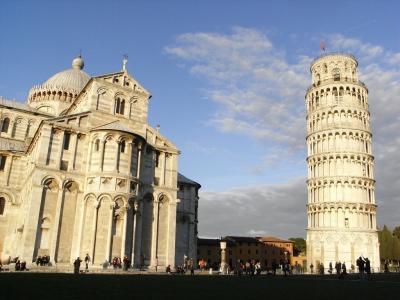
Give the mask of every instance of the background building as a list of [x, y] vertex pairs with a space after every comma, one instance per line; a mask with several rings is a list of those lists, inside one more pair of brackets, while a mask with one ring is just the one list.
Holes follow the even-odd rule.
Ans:
[[52, 262], [57, 264], [70, 263], [78, 256], [84, 257], [88, 253], [95, 265], [127, 255], [135, 265], [156, 266], [175, 265], [176, 255], [196, 252], [198, 192], [200, 185], [179, 174], [177, 170], [179, 151], [176, 146], [159, 132], [159, 128], [152, 128], [147, 121], [150, 93], [127, 72], [125, 59], [122, 71], [93, 77], [83, 71], [84, 61], [79, 57], [72, 61], [72, 68], [56, 74], [40, 85], [32, 87], [29, 93], [27, 104], [1, 99], [0, 106], [0, 249], [2, 262], [16, 257], [31, 263], [38, 255], [49, 255]]
[[198, 238], [197, 256], [198, 260], [204, 259], [208, 264], [214, 268], [218, 268], [221, 261], [221, 251], [220, 244], [221, 240], [226, 242], [226, 264], [227, 262], [232, 270], [238, 261], [245, 262], [252, 260], [260, 261], [261, 265], [263, 269], [271, 269], [273, 261], [278, 264], [284, 260], [287, 259], [291, 260], [293, 256], [293, 243], [294, 242], [273, 237], [253, 237], [231, 236], [226, 236], [221, 239], [210, 239]]
[[372, 137], [370, 127], [370, 114], [368, 108], [368, 90], [364, 83], [358, 80], [357, 68], [358, 64], [355, 58], [351, 55], [339, 53], [325, 54], [313, 61], [310, 69], [312, 76], [312, 85], [308, 90], [305, 97], [307, 112], [307, 119], [308, 178], [307, 182], [308, 194], [307, 262], [308, 266], [312, 263], [315, 267], [322, 263], [327, 268], [330, 262], [345, 262], [347, 266], [356, 265], [356, 259], [360, 256], [368, 257], [371, 262], [371, 266], [375, 271], [379, 271], [379, 245], [376, 227], [376, 215], [374, 165], [374, 158], [372, 154]]

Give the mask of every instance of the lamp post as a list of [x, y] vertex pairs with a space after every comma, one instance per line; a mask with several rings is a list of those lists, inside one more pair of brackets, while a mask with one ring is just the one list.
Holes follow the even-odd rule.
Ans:
[[224, 274], [226, 273], [226, 241], [221, 240], [220, 242], [221, 256], [221, 273]]

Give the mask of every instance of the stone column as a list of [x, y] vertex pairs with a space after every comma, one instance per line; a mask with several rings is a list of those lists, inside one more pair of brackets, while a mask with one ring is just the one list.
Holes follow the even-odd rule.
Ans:
[[[83, 234], [84, 218], [86, 211], [86, 202], [82, 200], [81, 205], [82, 205], [80, 218], [79, 222], [79, 226], [77, 242], [77, 247], [75, 255], [76, 257], [80, 256], [80, 251], [82, 242]], [[91, 255], [91, 260], [93, 260], [93, 258]]]
[[72, 134], [71, 135], [72, 139], [71, 137], [72, 144], [71, 142], [70, 149], [74, 150], [73, 151], [72, 156], [72, 164], [68, 164], [70, 165], [68, 167], [69, 171], [75, 170], [76, 157], [77, 153], [78, 143], [80, 134], [74, 133]]
[[168, 153], [164, 152], [164, 156], [163, 167], [162, 171], [163, 173], [163, 178], [162, 183], [165, 187], [167, 185], [166, 182], [166, 175], [167, 161]]
[[6, 185], [9, 186], [10, 180], [13, 164], [13, 162], [15, 158], [13, 155], [8, 156], [10, 159], [9, 168], [8, 166], [7, 175], [7, 180]]
[[101, 141], [100, 154], [101, 154], [100, 157], [99, 165], [100, 171], [103, 171], [104, 157], [105, 152], [105, 148], [106, 140], [102, 140], [104, 141]]
[[136, 201], [135, 201], [132, 208], [131, 207], [132, 215], [132, 234], [131, 253], [131, 262], [132, 268], [135, 264], [135, 250], [136, 242], [135, 240], [136, 236], [137, 218], [137, 213], [138, 205]]
[[64, 133], [63, 129], [59, 135], [59, 148], [57, 153], [56, 164], [56, 169], [60, 169], [61, 161], [62, 160], [63, 148], [64, 139], [65, 131]]
[[134, 228], [136, 233], [134, 237], [135, 242], [133, 246], [134, 254], [134, 261], [133, 259], [134, 264], [138, 266], [141, 262], [140, 263], [142, 248], [142, 223], [143, 205], [142, 205], [138, 203], [136, 206], [135, 219]]
[[98, 209], [100, 205], [100, 202], [98, 201], [97, 200], [94, 204], [93, 209], [95, 210], [94, 213], [92, 229], [92, 240], [91, 238], [92, 245], [91, 250], [92, 248], [91, 255], [92, 261], [91, 259], [92, 264], [94, 264], [95, 256], [96, 239], [97, 227], [98, 213]]
[[104, 258], [108, 261], [110, 261], [111, 250], [112, 232], [113, 223], [114, 215], [114, 206], [112, 203], [110, 206], [110, 213], [108, 229], [107, 244], [106, 254], [106, 258]]
[[221, 255], [221, 264], [222, 274], [225, 274], [226, 268], [226, 243], [225, 241], [221, 241], [220, 243]]
[[128, 172], [129, 176], [132, 176], [132, 170], [131, 166], [132, 162], [133, 148], [133, 142], [129, 142], [128, 144], [127, 142], [128, 150], [127, 148], [128, 154]]
[[115, 143], [117, 147], [116, 148], [116, 158], [115, 162], [114, 169], [115, 172], [119, 172], [120, 158], [120, 142], [116, 141]]
[[153, 222], [152, 235], [151, 254], [151, 266], [156, 267], [157, 262], [156, 258], [157, 258], [158, 238], [159, 208], [159, 200], [155, 199], [153, 203]]
[[91, 142], [88, 143], [89, 147], [89, 151], [87, 163], [86, 168], [86, 172], [89, 172], [91, 168], [92, 155], [93, 151], [94, 144], [92, 140]]
[[53, 228], [51, 237], [50, 256], [51, 261], [54, 263], [56, 262], [55, 257], [57, 253], [56, 253], [58, 241], [60, 225], [61, 217], [61, 213], [63, 205], [64, 197], [64, 187], [60, 190], [59, 190], [56, 208], [56, 212], [54, 220], [54, 226]]
[[[52, 130], [50, 126], [43, 124], [43, 126], [41, 130], [41, 135], [40, 135], [38, 144], [37, 149], [38, 152], [37, 161], [38, 164], [45, 165], [47, 161], [48, 152], [50, 151], [49, 147], [50, 143], [50, 139], [52, 135]], [[46, 149], [48, 151], [39, 151], [42, 149]]]
[[128, 207], [124, 207], [123, 216], [124, 214], [123, 226], [122, 230], [121, 247], [121, 259], [128, 253], [124, 252], [126, 251], [126, 231], [127, 223], [128, 211]]
[[140, 184], [141, 168], [141, 163], [142, 145], [140, 141], [137, 146], [138, 146], [137, 164], [136, 177], [138, 181], [138, 184], [136, 188], [136, 194], [138, 197], [139, 193]]
[[175, 264], [175, 250], [176, 228], [176, 223], [177, 199], [170, 199], [169, 203], [168, 222], [168, 228], [167, 249], [167, 253], [166, 264], [169, 265], [174, 266]]

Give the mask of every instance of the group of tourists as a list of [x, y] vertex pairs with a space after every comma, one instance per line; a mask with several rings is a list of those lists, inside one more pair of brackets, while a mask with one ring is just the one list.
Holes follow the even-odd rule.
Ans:
[[[194, 262], [192, 258], [189, 258], [185, 255], [184, 255], [182, 264], [176, 266], [176, 270], [175, 274], [179, 274], [183, 275], [187, 272], [190, 271], [190, 275], [194, 275], [195, 265], [194, 267]], [[166, 273], [169, 274], [173, 274], [173, 272], [171, 268], [171, 265], [168, 265], [166, 269]], [[199, 266], [200, 268], [200, 263]]]
[[46, 255], [42, 256], [38, 256], [36, 259], [36, 265], [39, 266], [39, 265], [42, 266], [46, 266], [50, 265], [50, 256]]
[[[339, 278], [343, 278], [346, 274], [347, 276], [347, 268], [345, 262], [342, 263], [339, 261], [335, 263], [335, 266], [336, 274]], [[323, 275], [325, 274], [325, 267], [323, 263], [319, 263], [316, 270], [316, 274]], [[329, 274], [333, 274], [333, 265], [331, 261], [329, 264], [328, 272]], [[314, 272], [314, 267], [312, 263], [310, 265], [310, 273], [313, 274]]]
[[120, 257], [114, 257], [111, 263], [114, 269], [121, 269], [121, 268], [125, 271], [127, 271], [130, 265], [130, 261], [128, 257], [129, 256], [124, 256], [122, 260], [121, 259]]
[[[371, 269], [370, 260], [361, 256], [356, 260], [356, 265], [357, 265], [360, 277], [360, 278], [364, 278], [366, 275], [368, 278], [371, 273]], [[334, 268], [332, 263], [331, 261], [329, 264], [328, 272], [330, 275], [334, 273], [334, 269], [335, 269], [337, 277], [341, 279], [346, 275], [348, 274], [347, 269], [345, 262], [342, 262], [338, 261], [339, 262], [336, 262]], [[316, 273], [322, 276], [325, 272], [325, 268], [323, 263], [319, 263], [317, 267]], [[312, 263], [310, 265], [310, 273], [313, 274], [314, 272], [314, 267]], [[351, 268], [350, 272], [353, 273], [355, 272], [355, 266], [351, 264]]]
[[371, 272], [370, 260], [368, 258], [364, 258], [361, 256], [357, 259], [356, 264], [357, 265], [359, 272], [360, 278], [364, 278], [366, 274], [367, 278], [368, 277], [370, 276]]
[[16, 262], [15, 267], [15, 271], [23, 271], [27, 270], [26, 267], [26, 261], [22, 261], [22, 262], [18, 259]]
[[[235, 275], [236, 273], [239, 277], [240, 276], [244, 274], [249, 276], [260, 275], [261, 273], [261, 264], [259, 260], [251, 259], [250, 261], [250, 259], [245, 262], [241, 261], [243, 260], [238, 260], [236, 266]], [[229, 271], [228, 269], [228, 273], [229, 275]]]

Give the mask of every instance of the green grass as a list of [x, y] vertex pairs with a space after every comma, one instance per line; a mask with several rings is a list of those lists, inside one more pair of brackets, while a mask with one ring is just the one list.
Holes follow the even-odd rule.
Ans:
[[344, 280], [338, 280], [334, 277], [314, 277], [310, 276], [276, 277], [268, 276], [250, 277], [222, 276], [136, 275], [105, 275], [85, 274], [76, 276], [71, 274], [46, 274], [23, 272], [19, 273], [0, 273], [0, 299], [4, 300], [13, 299], [53, 299], [57, 300], [68, 299], [89, 299], [106, 300], [119, 299], [186, 299], [190, 300], [199, 299], [207, 300], [240, 299], [332, 299], [340, 300], [345, 299], [397, 299], [400, 295], [400, 277], [380, 275], [369, 281], [356, 280], [356, 277], [349, 277]]

